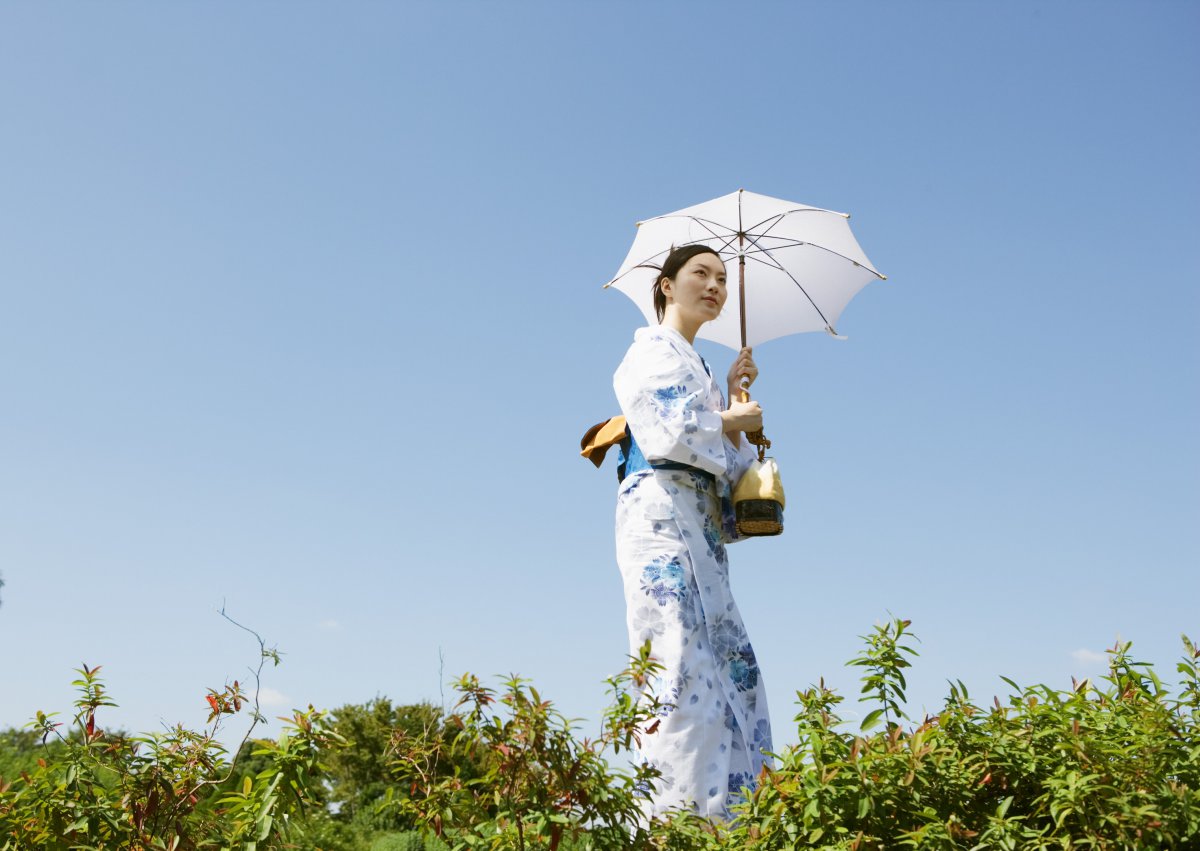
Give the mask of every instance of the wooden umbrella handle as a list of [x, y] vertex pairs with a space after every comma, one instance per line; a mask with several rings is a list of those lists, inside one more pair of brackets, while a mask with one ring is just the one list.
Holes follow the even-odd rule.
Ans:
[[[747, 432], [746, 437], [749, 442], [757, 447], [758, 451], [758, 460], [761, 462], [765, 460], [765, 451], [771, 447], [771, 442], [765, 435], [763, 431], [760, 429], [753, 432]], [[741, 402], [750, 402], [750, 397], [748, 390], [749, 382], [747, 378], [743, 377], [740, 386]]]

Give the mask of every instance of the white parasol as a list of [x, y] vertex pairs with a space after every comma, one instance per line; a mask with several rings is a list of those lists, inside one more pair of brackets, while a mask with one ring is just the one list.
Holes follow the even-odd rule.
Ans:
[[652, 325], [657, 322], [651, 292], [656, 270], [673, 248], [694, 244], [706, 244], [719, 252], [733, 278], [732, 260], [738, 261], [738, 299], [731, 294], [720, 317], [701, 326], [698, 336], [737, 349], [795, 333], [824, 330], [837, 338], [836, 323], [847, 304], [868, 282], [886, 277], [874, 269], [849, 228], [849, 215], [740, 190], [731, 194], [638, 223], [638, 231], [630, 251], [614, 278], [607, 285], [628, 294]]

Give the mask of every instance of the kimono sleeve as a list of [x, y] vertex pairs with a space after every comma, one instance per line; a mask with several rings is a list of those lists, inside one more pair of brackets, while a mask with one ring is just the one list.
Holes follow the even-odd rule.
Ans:
[[739, 446], [735, 447], [727, 436], [725, 439], [727, 463], [726, 476], [731, 485], [737, 484], [753, 462], [757, 460], [757, 449], [742, 435]]
[[687, 464], [723, 477], [728, 476], [731, 458], [727, 457], [727, 449], [735, 451], [725, 438], [723, 421], [718, 411], [721, 399], [712, 396], [710, 379], [702, 370], [699, 374], [666, 340], [652, 339], [634, 343], [614, 376], [614, 389], [630, 429], [646, 458], [651, 461], [666, 460]]

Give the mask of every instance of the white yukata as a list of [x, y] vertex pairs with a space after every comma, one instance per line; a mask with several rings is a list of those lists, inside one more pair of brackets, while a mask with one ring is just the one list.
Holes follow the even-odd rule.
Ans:
[[737, 449], [724, 434], [719, 412], [725, 408], [722, 393], [693, 346], [676, 330], [661, 326], [640, 329], [614, 377], [614, 389], [632, 435], [650, 465], [663, 461], [680, 463], [695, 469], [644, 469], [627, 475], [618, 490], [616, 518], [617, 557], [624, 584], [631, 654], [650, 638], [653, 656], [665, 667], [653, 690], [665, 704], [655, 732], [643, 735], [639, 756], [662, 772], [646, 811], [649, 816], [680, 806], [707, 817], [728, 818], [743, 786], [752, 788], [772, 746], [765, 691], [755, 656], [731, 592], [725, 543], [737, 540], [729, 491], [756, 455], [744, 437]]

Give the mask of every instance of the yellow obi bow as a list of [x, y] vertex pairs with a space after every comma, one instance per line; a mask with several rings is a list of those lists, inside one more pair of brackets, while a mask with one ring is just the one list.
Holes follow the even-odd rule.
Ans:
[[598, 469], [601, 465], [608, 451], [611, 447], [618, 444], [625, 438], [626, 428], [626, 419], [622, 414], [610, 418], [591, 427], [585, 434], [581, 441], [581, 455], [591, 461]]

